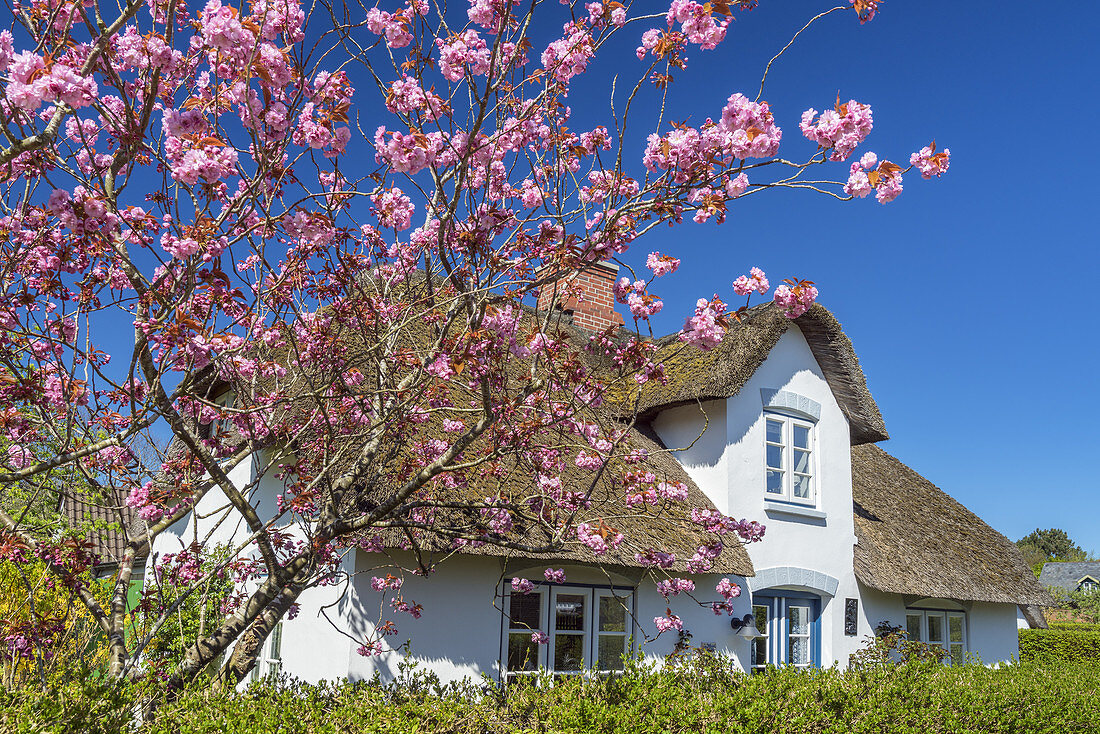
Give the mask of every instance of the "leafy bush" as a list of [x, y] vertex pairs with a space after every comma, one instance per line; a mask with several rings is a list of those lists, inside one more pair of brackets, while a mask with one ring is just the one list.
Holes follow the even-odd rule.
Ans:
[[1100, 626], [1075, 623], [1054, 623], [1050, 629], [1023, 629], [1019, 631], [1020, 649], [1020, 660], [1025, 661], [1048, 662], [1088, 662], [1100, 664]]
[[255, 684], [242, 693], [189, 692], [159, 707], [154, 720], [134, 726], [127, 724], [142, 694], [138, 689], [77, 682], [47, 693], [0, 693], [0, 731], [16, 734], [81, 731], [109, 734], [200, 734], [307, 733], [312, 734], [477, 732], [601, 734], [648, 732], [710, 732], [800, 734], [846, 733], [865, 734], [940, 734], [1100, 731], [1100, 698], [1091, 693], [1100, 688], [1100, 665], [1030, 663], [992, 669], [974, 665], [948, 667], [921, 660], [849, 671], [776, 668], [745, 677], [721, 660], [705, 658], [670, 669], [656, 670], [634, 662], [620, 675], [601, 678], [528, 678], [503, 688], [491, 684], [443, 686], [429, 676], [408, 675], [397, 686], [371, 682], [309, 685], [287, 680]]

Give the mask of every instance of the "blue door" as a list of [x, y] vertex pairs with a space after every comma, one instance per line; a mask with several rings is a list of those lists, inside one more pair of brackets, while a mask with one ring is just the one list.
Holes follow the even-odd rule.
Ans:
[[817, 598], [798, 595], [758, 594], [753, 597], [753, 611], [758, 631], [766, 636], [753, 640], [751, 666], [754, 671], [762, 669], [767, 665], [791, 665], [803, 668], [820, 666], [820, 603]]

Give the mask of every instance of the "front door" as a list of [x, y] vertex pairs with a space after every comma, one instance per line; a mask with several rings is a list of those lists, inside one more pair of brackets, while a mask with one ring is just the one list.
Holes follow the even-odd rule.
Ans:
[[803, 668], [820, 666], [820, 645], [819, 602], [816, 598], [795, 596], [774, 596], [758, 594], [754, 596], [752, 608], [758, 631], [765, 636], [753, 640], [751, 666], [753, 670], [761, 670], [767, 665], [778, 665], [787, 664]]

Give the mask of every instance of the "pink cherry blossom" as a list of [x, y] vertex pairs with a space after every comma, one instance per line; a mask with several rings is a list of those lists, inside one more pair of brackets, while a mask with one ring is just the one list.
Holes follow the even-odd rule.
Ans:
[[694, 316], [688, 318], [678, 337], [681, 340], [705, 350], [712, 349], [721, 342], [725, 334], [726, 329], [722, 320], [726, 305], [716, 295], [710, 300], [700, 298], [697, 302]]
[[810, 108], [803, 113], [800, 128], [804, 136], [818, 144], [820, 148], [831, 151], [828, 160], [837, 161], [845, 161], [871, 131], [873, 124], [871, 108], [867, 105], [851, 100], [844, 104], [839, 104], [839, 98], [835, 109], [825, 111], [814, 121], [817, 110]]
[[740, 275], [733, 283], [733, 289], [736, 294], [740, 296], [747, 296], [754, 291], [762, 295], [767, 293], [770, 288], [770, 284], [766, 277], [765, 273], [759, 268], [753, 267], [750, 271], [749, 275]]
[[910, 164], [917, 167], [924, 179], [929, 179], [935, 176], [941, 176], [949, 168], [950, 151], [947, 147], [937, 153], [934, 141], [930, 146], [926, 146], [918, 152], [911, 155]]
[[813, 285], [799, 284], [793, 287], [782, 285], [776, 288], [773, 297], [774, 302], [782, 309], [788, 318], [796, 318], [804, 313], [813, 303], [817, 299], [818, 291]]
[[548, 568], [544, 572], [545, 579], [549, 582], [561, 584], [566, 582], [566, 574], [563, 568], [558, 569]]
[[654, 624], [659, 634], [673, 630], [683, 630], [683, 622], [679, 616], [670, 613], [668, 616], [660, 616], [654, 617]]

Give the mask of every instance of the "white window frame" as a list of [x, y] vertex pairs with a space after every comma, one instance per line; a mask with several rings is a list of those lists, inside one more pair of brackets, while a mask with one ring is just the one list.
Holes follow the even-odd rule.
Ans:
[[[632, 653], [633, 619], [635, 590], [627, 587], [600, 587], [576, 584], [538, 584], [528, 595], [539, 595], [539, 626], [535, 629], [515, 626], [509, 617], [513, 592], [510, 588], [510, 579], [505, 582], [500, 668], [505, 678], [536, 673], [539, 669], [559, 675], [577, 675], [615, 672], [621, 668], [605, 670], [594, 668], [598, 660], [600, 638], [613, 636], [623, 638], [623, 655]], [[537, 646], [538, 653], [536, 670], [508, 670], [509, 637], [513, 634], [530, 636], [533, 632], [542, 632], [548, 636], [547, 644]], [[579, 632], [557, 629], [556, 605], [558, 597], [563, 595], [583, 597], [584, 629]], [[583, 637], [581, 668], [573, 670], [558, 670], [555, 665], [556, 640], [560, 637]], [[599, 606], [602, 598], [613, 598], [626, 606], [624, 631], [599, 631]]]
[[1100, 589], [1100, 582], [1090, 576], [1086, 576], [1079, 581], [1077, 591], [1084, 593], [1091, 593]]
[[535, 644], [536, 658], [533, 670], [508, 670], [509, 640], [512, 634], [518, 635], [522, 634], [528, 637], [535, 632], [546, 632], [544, 623], [547, 615], [549, 590], [544, 588], [537, 588], [528, 594], [539, 598], [538, 606], [539, 612], [538, 626], [533, 629], [515, 624], [510, 616], [512, 592], [508, 591], [504, 599], [504, 615], [501, 668], [507, 675], [521, 675], [533, 673], [546, 666], [547, 645]]
[[275, 679], [282, 672], [283, 660], [282, 655], [283, 621], [278, 621], [265, 641], [249, 676], [251, 681], [255, 682], [262, 678], [267, 679]]
[[[913, 640], [911, 633], [909, 639], [913, 641], [917, 641], [943, 649], [947, 654], [943, 662], [950, 664], [960, 664], [965, 662], [968, 649], [968, 615], [963, 611], [934, 609], [907, 608], [905, 612], [906, 621], [903, 629], [909, 633], [909, 618], [919, 618], [919, 639]], [[942, 639], [934, 641], [930, 639], [930, 618], [938, 618], [942, 625]], [[952, 640], [951, 623], [952, 619], [960, 619], [961, 640]], [[955, 646], [960, 647], [956, 656]]]
[[[767, 409], [764, 413], [764, 498], [769, 501], [777, 501], [817, 508], [818, 500], [818, 476], [817, 467], [816, 424], [811, 420]], [[807, 429], [808, 438], [809, 466], [809, 473], [794, 472], [794, 458], [793, 431], [795, 425]], [[809, 478], [810, 497], [795, 497], [793, 484], [795, 474]], [[769, 492], [767, 484], [769, 472], [779, 471], [783, 474], [781, 492], [777, 493]], [[783, 467], [777, 469], [769, 466], [768, 447], [780, 447]], [[781, 423], [781, 444], [768, 440], [768, 421]]]

